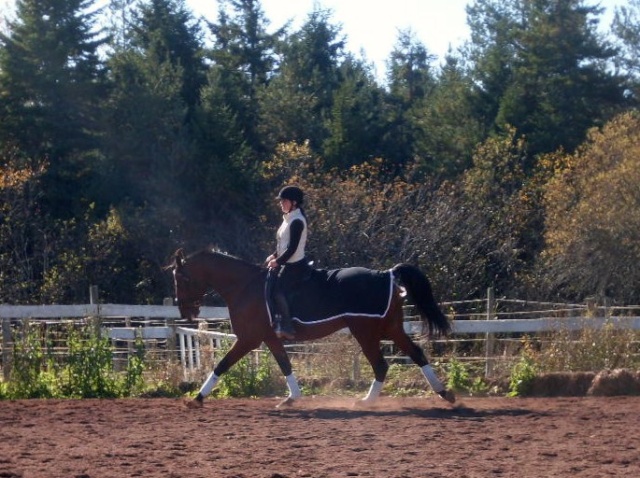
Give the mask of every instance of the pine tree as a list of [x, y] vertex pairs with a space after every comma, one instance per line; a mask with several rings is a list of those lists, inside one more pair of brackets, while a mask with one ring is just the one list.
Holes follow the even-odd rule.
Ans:
[[261, 95], [261, 131], [271, 143], [295, 141], [301, 144], [308, 140], [313, 150], [320, 151], [329, 134], [326, 128], [328, 119], [331, 115], [334, 95], [340, 84], [339, 68], [343, 57], [345, 43], [339, 28], [331, 23], [329, 11], [316, 9], [309, 14], [306, 21], [299, 30], [291, 34], [280, 46], [278, 53], [282, 56], [278, 70]]
[[472, 58], [475, 62], [474, 81], [480, 87], [478, 91], [485, 104], [483, 112], [494, 128], [501, 130], [508, 125], [516, 126], [519, 135], [525, 135], [529, 144], [528, 149], [532, 156], [562, 148], [573, 151], [584, 139], [588, 128], [602, 124], [625, 105], [623, 78], [607, 71], [607, 65], [618, 53], [598, 33], [596, 28], [602, 9], [594, 6], [585, 6], [581, 0], [520, 0], [506, 3], [493, 0], [477, 0], [469, 10], [472, 30]]
[[99, 58], [99, 49], [107, 40], [96, 24], [100, 11], [96, 9], [94, 0], [17, 0], [15, 20], [9, 21], [7, 33], [0, 35], [0, 141], [18, 148], [36, 166], [47, 160], [48, 168], [42, 179], [44, 191], [40, 206], [54, 217], [76, 217], [82, 215], [87, 204], [99, 201], [100, 191], [96, 170], [96, 155], [101, 125], [99, 105], [105, 94], [105, 69]]
[[225, 92], [225, 104], [232, 109], [238, 120], [243, 126], [247, 143], [254, 151], [262, 152], [263, 148], [263, 141], [258, 132], [259, 110], [258, 91], [267, 84], [275, 68], [276, 62], [275, 52], [276, 46], [284, 34], [284, 26], [271, 34], [267, 33], [269, 23], [263, 11], [259, 0], [221, 0], [219, 6], [218, 20], [214, 23], [209, 23], [210, 30], [213, 35], [213, 46], [210, 52], [211, 60], [218, 69], [217, 80]]
[[98, 50], [107, 40], [95, 26], [99, 10], [95, 9], [94, 0], [16, 0], [16, 19], [8, 22], [8, 33], [0, 33], [0, 114], [3, 119], [0, 125], [0, 140], [15, 144], [33, 158], [48, 156], [55, 166], [72, 155], [95, 148], [95, 134], [98, 128], [97, 108], [99, 100], [103, 95], [104, 68], [99, 59]]

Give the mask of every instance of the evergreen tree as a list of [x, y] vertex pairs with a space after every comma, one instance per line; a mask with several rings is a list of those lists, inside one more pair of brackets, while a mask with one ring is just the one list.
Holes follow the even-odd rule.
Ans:
[[219, 67], [218, 80], [225, 93], [224, 100], [227, 107], [231, 108], [244, 128], [244, 133], [248, 144], [256, 151], [262, 151], [262, 139], [258, 133], [258, 119], [259, 113], [258, 92], [269, 80], [276, 65], [275, 48], [279, 40], [284, 34], [284, 26], [272, 34], [266, 33], [269, 22], [262, 10], [260, 0], [221, 0], [219, 4], [218, 22], [208, 24], [213, 36], [213, 46], [209, 54], [215, 66]]
[[281, 56], [281, 62], [277, 73], [262, 93], [261, 110], [261, 130], [271, 145], [281, 142], [294, 141], [300, 143], [309, 141], [313, 150], [319, 151], [329, 134], [326, 128], [327, 122], [331, 115], [334, 94], [341, 82], [339, 68], [343, 58], [344, 40], [341, 36], [340, 28], [330, 23], [330, 11], [316, 9], [309, 14], [305, 23], [300, 29], [289, 36], [285, 42], [280, 44], [278, 52]]
[[45, 191], [40, 204], [57, 217], [81, 215], [85, 203], [93, 202], [96, 193], [95, 156], [92, 152], [96, 147], [100, 123], [99, 104], [104, 95], [104, 70], [97, 51], [107, 40], [96, 27], [98, 11], [93, 0], [17, 0], [16, 5], [16, 18], [8, 22], [8, 31], [0, 35], [0, 142], [16, 145], [31, 161], [38, 163], [46, 157], [50, 166], [42, 179]]
[[[142, 4], [132, 15], [134, 22], [125, 36], [130, 40], [116, 47], [109, 61], [111, 85], [111, 92], [105, 105], [106, 131], [103, 141], [103, 149], [109, 160], [111, 182], [118, 184], [117, 195], [112, 198], [114, 205], [128, 199], [135, 205], [146, 205], [163, 209], [171, 204], [177, 207], [183, 194], [180, 190], [181, 181], [191, 168], [193, 159], [193, 139], [192, 118], [198, 105], [201, 86], [205, 82], [198, 29], [193, 25], [193, 16], [185, 9], [183, 0], [153, 0], [148, 4]], [[167, 203], [167, 196], [175, 199]]]
[[616, 9], [613, 25], [613, 32], [618, 40], [620, 52], [616, 59], [617, 66], [629, 76], [630, 82], [629, 88], [636, 103], [640, 100], [640, 0], [629, 0], [629, 4]]
[[469, 10], [472, 30], [472, 53], [475, 60], [474, 79], [480, 86], [480, 95], [487, 100], [484, 112], [498, 130], [510, 125], [516, 126], [518, 133], [526, 136], [532, 157], [539, 153], [553, 151], [561, 147], [572, 150], [582, 142], [589, 127], [603, 123], [625, 104], [623, 79], [607, 71], [607, 63], [617, 54], [596, 31], [597, 19], [603, 9], [584, 5], [581, 0], [520, 0], [508, 3], [493, 0], [477, 0]]
[[427, 101], [419, 108], [415, 108], [410, 111], [410, 121], [417, 126], [415, 145], [416, 159], [420, 168], [426, 173], [445, 179], [455, 178], [471, 166], [472, 156], [476, 146], [486, 135], [483, 122], [474, 115], [476, 111], [473, 95], [473, 82], [461, 65], [461, 59], [450, 52], [436, 77], [435, 85]]
[[146, 56], [159, 64], [167, 62], [175, 69], [179, 68], [181, 75], [181, 96], [189, 112], [187, 119], [199, 101], [201, 89], [205, 83], [206, 68], [203, 57], [202, 33], [191, 12], [186, 8], [184, 0], [150, 0], [149, 4], [143, 4], [135, 14], [136, 19], [131, 34], [131, 43], [133, 48], [144, 51]]
[[328, 166], [344, 169], [382, 155], [380, 139], [384, 130], [384, 106], [385, 91], [377, 85], [370, 69], [361, 61], [348, 57], [340, 67], [341, 84], [333, 95], [331, 115], [327, 122], [327, 130], [329, 135], [323, 145], [323, 156]]
[[98, 56], [98, 49], [107, 40], [94, 28], [98, 13], [92, 0], [16, 0], [16, 19], [8, 22], [8, 33], [0, 33], [0, 109], [3, 120], [0, 125], [0, 140], [14, 143], [33, 158], [48, 155], [54, 168], [71, 154], [89, 150], [95, 146], [98, 100], [102, 97], [104, 70]]
[[411, 30], [400, 30], [397, 43], [391, 53], [388, 65], [388, 85], [389, 89], [388, 102], [388, 127], [385, 137], [385, 157], [396, 163], [403, 163], [408, 161], [416, 155], [416, 140], [420, 127], [414, 120], [416, 111], [421, 109], [425, 104], [435, 85], [435, 81], [430, 64], [435, 57], [429, 54], [426, 48], [415, 36]]

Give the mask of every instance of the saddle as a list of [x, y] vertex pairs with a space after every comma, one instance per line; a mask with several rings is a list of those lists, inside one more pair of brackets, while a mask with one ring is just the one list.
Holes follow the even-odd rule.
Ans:
[[312, 269], [307, 278], [288, 290], [286, 296], [292, 319], [306, 323], [315, 323], [333, 320], [347, 316], [366, 316], [374, 318], [381, 318], [386, 314], [390, 306], [394, 284], [393, 277], [391, 271], [380, 271], [359, 267], [352, 267], [332, 270]]

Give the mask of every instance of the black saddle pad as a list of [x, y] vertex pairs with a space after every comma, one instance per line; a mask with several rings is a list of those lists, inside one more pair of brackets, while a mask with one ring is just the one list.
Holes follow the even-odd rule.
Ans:
[[393, 281], [391, 271], [379, 271], [358, 267], [331, 270], [313, 269], [308, 279], [296, 285], [288, 296], [292, 318], [302, 322], [309, 323], [325, 321], [351, 315], [381, 317], [387, 313], [392, 298]]

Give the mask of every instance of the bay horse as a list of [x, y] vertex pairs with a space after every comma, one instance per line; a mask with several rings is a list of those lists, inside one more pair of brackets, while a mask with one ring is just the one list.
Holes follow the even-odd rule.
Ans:
[[[290, 394], [277, 406], [290, 405], [302, 395], [293, 371], [291, 363], [282, 341], [276, 335], [271, 324], [265, 298], [265, 284], [267, 269], [226, 254], [206, 249], [186, 258], [183, 249], [175, 251], [172, 264], [168, 266], [173, 272], [176, 298], [181, 317], [190, 321], [198, 316], [204, 295], [213, 289], [227, 303], [232, 329], [237, 338], [227, 353], [220, 361], [203, 384], [196, 398], [188, 403], [189, 408], [202, 406], [204, 399], [213, 389], [222, 375], [244, 356], [264, 343], [273, 355], [286, 380]], [[392, 276], [389, 304], [384, 316], [375, 318], [361, 315], [344, 315], [332, 320], [309, 323], [295, 321], [296, 341], [314, 340], [325, 337], [346, 327], [360, 346], [374, 373], [375, 378], [367, 394], [359, 403], [371, 404], [379, 397], [389, 367], [381, 351], [381, 340], [390, 340], [418, 366], [432, 389], [441, 397], [450, 403], [455, 403], [455, 395], [445, 388], [430, 365], [422, 349], [406, 333], [403, 326], [403, 316], [404, 290], [416, 307], [430, 334], [445, 335], [450, 331], [449, 321], [439, 308], [433, 296], [429, 280], [417, 267], [407, 264], [398, 264], [388, 271]], [[359, 300], [365, 301], [370, 300], [365, 292]]]

